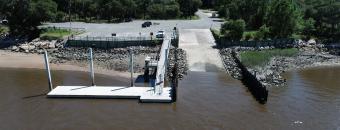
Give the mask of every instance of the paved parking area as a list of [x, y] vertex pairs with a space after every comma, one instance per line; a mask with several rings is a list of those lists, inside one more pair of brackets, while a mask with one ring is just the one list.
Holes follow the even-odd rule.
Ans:
[[[147, 20], [134, 20], [133, 22], [113, 24], [107, 23], [94, 23], [72, 22], [70, 27], [75, 28], [84, 28], [86, 29], [86, 33], [85, 33], [80, 36], [99, 37], [110, 37], [112, 33], [117, 33], [117, 36], [132, 36], [136, 37], [137, 36], [149, 36], [150, 32], [154, 32], [155, 35], [157, 31], [162, 30], [166, 31], [167, 34], [172, 33], [173, 28], [176, 27], [180, 29], [209, 29], [210, 27], [215, 28], [220, 28], [221, 24], [221, 22], [217, 22], [213, 21], [218, 19], [216, 18], [210, 18], [211, 14], [209, 13], [205, 13], [201, 10], [196, 13], [200, 18], [199, 20], [148, 20], [154, 23], [159, 23], [159, 25], [151, 25], [153, 26], [147, 28], [143, 28], [141, 27], [142, 23], [146, 21]], [[43, 26], [49, 26], [62, 27], [69, 28], [71, 23], [67, 22], [65, 23], [47, 23]]]

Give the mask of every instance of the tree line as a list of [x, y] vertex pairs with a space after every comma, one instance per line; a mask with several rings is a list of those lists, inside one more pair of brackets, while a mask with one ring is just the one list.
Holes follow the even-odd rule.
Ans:
[[321, 39], [336, 40], [340, 40], [340, 1], [332, 0], [203, 0], [204, 6], [206, 8], [213, 8], [218, 11], [219, 15], [228, 21], [222, 26], [222, 30], [225, 35], [235, 40], [240, 40], [242, 34], [231, 34], [232, 30], [237, 30], [238, 32], [241, 30], [254, 30], [258, 32], [253, 35], [255, 39], [278, 38], [288, 38], [296, 36], [307, 39], [312, 37]]
[[195, 14], [195, 13], [201, 5], [201, 0], [0, 0], [0, 18], [5, 17], [10, 21], [9, 25], [11, 33], [16, 35], [21, 34], [30, 34], [35, 35], [39, 33], [37, 26], [45, 21], [56, 22], [62, 22], [71, 20], [75, 21], [96, 22], [100, 21], [109, 22], [122, 22], [133, 19], [168, 19], [189, 18]]
[[52, 0], [57, 4], [58, 10], [56, 14], [56, 21], [67, 21], [68, 14], [70, 11], [74, 18], [79, 20], [90, 21], [96, 19], [106, 20], [110, 22], [121, 22], [127, 19], [173, 19], [181, 17], [188, 17], [193, 15], [197, 11], [199, 6], [201, 5], [200, 0]]
[[[339, 40], [340, 36], [340, 2], [337, 0], [0, 0], [0, 18], [5, 17], [10, 21], [8, 25], [12, 34], [33, 34], [38, 33], [37, 28], [43, 21], [58, 22], [68, 21], [71, 19], [75, 21], [96, 22], [100, 21], [109, 22], [119, 22], [128, 21], [131, 19], [168, 19], [189, 18], [194, 15], [198, 8], [206, 8], [213, 9], [218, 11], [219, 17], [223, 18], [227, 21], [222, 27], [221, 31], [225, 36], [235, 40], [241, 40], [244, 31], [254, 31], [257, 33], [248, 33], [249, 37], [253, 37], [253, 39], [282, 38], [288, 38], [298, 36], [306, 39], [313, 37], [322, 39]], [[234, 32], [238, 34], [231, 34]]]

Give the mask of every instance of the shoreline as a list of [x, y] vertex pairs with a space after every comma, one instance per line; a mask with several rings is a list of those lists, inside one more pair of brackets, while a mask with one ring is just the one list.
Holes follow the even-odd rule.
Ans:
[[[299, 50], [300, 52], [296, 56], [290, 57], [285, 57], [279, 56], [271, 58], [271, 60], [263, 66], [246, 67], [250, 73], [252, 73], [257, 79], [259, 81], [264, 85], [270, 87], [286, 86], [286, 80], [283, 76], [284, 72], [304, 70], [308, 69], [319, 68], [340, 67], [340, 57], [326, 53], [322, 53], [314, 51], [314, 52], [303, 50]], [[232, 48], [225, 48], [220, 50], [221, 55], [227, 71], [233, 78], [238, 79], [242, 79], [241, 71], [231, 56]], [[244, 50], [236, 51], [238, 59], [239, 57], [239, 53]]]
[[[45, 65], [43, 55], [41, 54], [21, 53], [8, 51], [9, 50], [0, 50], [0, 68], [16, 68], [21, 69], [19, 68], [28, 69], [45, 69]], [[56, 63], [50, 63], [50, 66], [51, 70], [57, 70], [72, 71], [89, 72], [89, 69], [79, 64], [74, 63], [70, 63], [66, 62], [68, 63], [60, 63], [54, 64]], [[124, 80], [131, 77], [129, 72], [122, 71], [118, 71], [106, 69], [96, 66], [95, 67], [95, 73], [97, 74], [101, 74], [103, 75], [116, 77], [116, 78]], [[134, 75], [138, 75], [142, 73], [134, 73]]]

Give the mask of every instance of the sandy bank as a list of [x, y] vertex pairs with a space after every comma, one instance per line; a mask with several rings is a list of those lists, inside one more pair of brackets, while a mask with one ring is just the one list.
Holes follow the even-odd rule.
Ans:
[[[45, 67], [43, 55], [34, 54], [30, 54], [13, 52], [6, 50], [0, 50], [0, 67], [3, 68], [28, 68], [41, 69], [45, 69]], [[88, 72], [88, 68], [86, 66], [79, 64], [71, 62], [65, 62], [67, 63], [59, 64], [54, 64], [52, 63], [50, 64], [51, 70], [60, 70], [75, 71], [79, 71]], [[129, 78], [131, 73], [127, 72], [123, 72], [111, 70], [104, 69], [99, 67], [95, 67], [95, 73], [111, 76], [114, 76], [118, 78]]]

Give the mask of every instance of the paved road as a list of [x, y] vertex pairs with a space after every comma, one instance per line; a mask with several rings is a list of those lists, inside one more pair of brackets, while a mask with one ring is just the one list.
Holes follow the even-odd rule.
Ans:
[[[72, 28], [85, 28], [87, 32], [81, 35], [82, 36], [98, 37], [101, 36], [101, 37], [106, 36], [106, 37], [111, 36], [111, 33], [117, 33], [117, 36], [139, 36], [140, 31], [142, 36], [149, 36], [150, 32], [154, 32], [155, 33], [160, 30], [164, 30], [168, 33], [171, 33], [173, 28], [176, 27], [180, 29], [207, 29], [211, 27], [216, 28], [220, 28], [221, 22], [214, 22], [214, 21], [219, 19], [213, 18], [209, 18], [211, 15], [211, 13], [205, 13], [201, 10], [196, 13], [200, 18], [199, 20], [150, 20], [151, 22], [156, 23], [161, 23], [158, 25], [152, 25], [151, 27], [147, 28], [142, 28], [141, 25], [146, 20], [136, 20], [132, 22], [125, 23], [113, 24], [104, 23], [102, 24], [94, 23], [72, 22], [71, 24]], [[43, 26], [67, 27], [66, 28], [70, 27], [70, 22], [65, 22], [67, 23], [47, 23]]]

